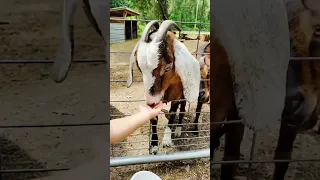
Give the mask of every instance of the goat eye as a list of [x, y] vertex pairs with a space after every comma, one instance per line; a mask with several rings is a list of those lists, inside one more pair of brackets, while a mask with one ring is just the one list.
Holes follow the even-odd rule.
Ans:
[[167, 72], [171, 70], [171, 65], [169, 64], [167, 64], [165, 68], [165, 72]]

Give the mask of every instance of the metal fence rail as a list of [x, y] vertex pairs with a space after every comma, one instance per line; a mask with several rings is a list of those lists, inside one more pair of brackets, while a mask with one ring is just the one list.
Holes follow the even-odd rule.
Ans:
[[[172, 146], [172, 147], [165, 149], [158, 146], [160, 151], [169, 149], [182, 148], [186, 149], [197, 146], [197, 150], [190, 151], [186, 150], [178, 152], [175, 151], [170, 153], [153, 155], [148, 155], [149, 149], [150, 137], [152, 134], [150, 131], [152, 125], [144, 125], [142, 128], [148, 129], [148, 132], [140, 133], [135, 133], [128, 138], [129, 139], [133, 137], [134, 140], [127, 140], [120, 142], [111, 145], [112, 157], [110, 160], [110, 164], [112, 167], [129, 165], [145, 163], [153, 163], [163, 161], [183, 160], [181, 158], [185, 159], [189, 159], [205, 157], [209, 157], [209, 150], [210, 126], [210, 122], [193, 123], [193, 117], [189, 123], [184, 123], [180, 124], [183, 129], [181, 132], [182, 134], [180, 138], [171, 138], [174, 144], [179, 141], [184, 141], [181, 144]], [[196, 124], [200, 127], [198, 131], [200, 135], [197, 137], [189, 137], [191, 133], [196, 132], [184, 128]], [[144, 99], [134, 99], [130, 100], [110, 100], [110, 103], [129, 103], [144, 102]], [[186, 112], [176, 112], [176, 114], [183, 114], [188, 115], [197, 113], [209, 115], [210, 112], [205, 111], [197, 112], [191, 112], [190, 109], [190, 104], [189, 104]], [[118, 118], [131, 115], [133, 114], [111, 114], [111, 117]], [[126, 80], [111, 80], [110, 83], [126, 83]], [[171, 115], [171, 113], [162, 113], [159, 117], [159, 121], [165, 115]], [[164, 128], [166, 123], [156, 125], [157, 128]], [[155, 133], [161, 137], [166, 133], [158, 131], [159, 132]], [[131, 148], [131, 146], [136, 146], [134, 145], [139, 144], [139, 148]], [[184, 99], [180, 99], [178, 100], [174, 100], [172, 101], [187, 101]], [[128, 152], [135, 155], [123, 155]], [[118, 52], [120, 53], [131, 54], [131, 52]], [[144, 82], [141, 80], [137, 80], [133, 82]], [[204, 79], [201, 81], [208, 81], [211, 79]], [[122, 148], [116, 148], [119, 146], [125, 146]], [[138, 136], [140, 140], [135, 140]], [[141, 144], [144, 144], [144, 147], [141, 147]], [[179, 124], [171, 124], [175, 126]], [[197, 142], [189, 142], [193, 140]], [[201, 140], [205, 142], [200, 143]], [[202, 128], [204, 126], [207, 128]], [[186, 135], [187, 137], [182, 136]], [[136, 154], [141, 153], [138, 155]], [[159, 141], [160, 144], [160, 138]]]

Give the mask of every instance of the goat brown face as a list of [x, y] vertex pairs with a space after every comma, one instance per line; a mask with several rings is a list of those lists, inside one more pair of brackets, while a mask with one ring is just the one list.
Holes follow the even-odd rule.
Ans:
[[138, 65], [143, 75], [143, 80], [146, 93], [146, 103], [150, 106], [154, 106], [158, 104], [162, 99], [166, 90], [171, 85], [169, 84], [175, 83], [179, 79], [175, 72], [174, 57], [174, 43], [175, 37], [174, 33], [168, 31], [171, 26], [176, 24], [172, 21], [166, 21], [161, 24], [158, 31], [151, 35], [150, 35], [148, 41], [140, 42], [137, 55], [136, 56]]
[[210, 97], [210, 43], [206, 45], [204, 49], [204, 53], [207, 53], [201, 57], [199, 61], [200, 67], [201, 77], [202, 81], [200, 82], [200, 86], [198, 102], [199, 101], [203, 102], [201, 103], [206, 103], [209, 101]]
[[302, 1], [305, 7], [310, 11], [311, 15], [311, 17], [310, 18], [313, 31], [313, 33], [310, 46], [310, 55], [313, 56], [320, 56], [320, 1], [318, 0], [304, 0]]
[[[175, 36], [172, 32], [168, 32], [166, 38], [166, 40], [162, 42], [164, 44], [160, 44], [158, 64], [156, 68], [152, 70], [151, 75], [152, 79], [154, 79], [152, 85], [148, 78], [144, 75], [144, 79], [143, 80], [145, 83], [146, 97], [147, 103], [149, 106], [153, 106], [159, 103], [167, 89], [171, 86], [170, 85], [179, 83], [181, 81], [179, 77], [175, 71], [174, 59], [173, 44]], [[147, 74], [147, 72], [144, 72], [144, 74]]]
[[[208, 102], [210, 98], [210, 66], [208, 64], [204, 63], [203, 62], [200, 66], [201, 76], [202, 81], [200, 83], [199, 99], [198, 100], [204, 103]], [[206, 57], [204, 57], [204, 62], [206, 62]]]
[[[318, 96], [316, 90], [319, 86], [318, 82], [320, 65], [318, 61], [298, 61], [300, 62], [290, 61], [287, 73], [287, 90], [283, 115], [282, 119], [290, 118], [291, 123], [302, 123], [307, 121], [313, 117], [312, 114], [316, 108]], [[302, 2], [306, 10], [296, 12], [298, 18], [295, 19], [291, 25], [291, 38], [293, 47], [291, 56], [301, 56], [310, 57], [314, 56], [316, 57], [320, 56], [320, 1], [316, 0], [303, 0]]]

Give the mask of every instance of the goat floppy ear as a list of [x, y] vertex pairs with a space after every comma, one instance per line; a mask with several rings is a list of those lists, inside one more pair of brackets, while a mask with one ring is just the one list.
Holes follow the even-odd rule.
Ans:
[[133, 66], [135, 62], [135, 54], [138, 48], [140, 41], [138, 41], [135, 46], [132, 52], [130, 57], [129, 72], [127, 81], [127, 85], [128, 89], [132, 84], [133, 80]]
[[152, 28], [158, 29], [159, 27], [159, 22], [156, 20], [151, 20], [146, 26], [143, 32], [142, 33], [140, 40], [137, 42], [131, 54], [130, 58], [129, 73], [127, 83], [127, 87], [129, 88], [131, 86], [133, 77], [133, 65], [135, 62], [135, 54], [138, 48], [140, 41], [147, 42], [148, 38], [149, 32]]
[[60, 44], [60, 46], [55, 59], [54, 62], [52, 69], [52, 78], [54, 82], [59, 83], [60, 83], [65, 80], [71, 67], [72, 59], [73, 61], [74, 49], [74, 37], [73, 33], [74, 29], [73, 24], [74, 26], [74, 17], [77, 6], [79, 2], [78, 0], [64, 0], [63, 8], [62, 23], [62, 38]]
[[179, 41], [179, 40], [175, 39], [174, 42], [174, 47], [175, 65], [176, 71], [180, 77], [182, 81], [183, 89], [184, 96], [188, 102], [192, 102], [197, 100], [199, 95], [199, 89], [201, 77], [200, 72], [200, 66], [198, 61], [189, 51], [184, 44]]

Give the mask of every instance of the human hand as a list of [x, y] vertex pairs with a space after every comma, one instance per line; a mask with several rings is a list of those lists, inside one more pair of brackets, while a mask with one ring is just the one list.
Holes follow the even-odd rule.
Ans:
[[150, 106], [144, 105], [140, 105], [140, 113], [144, 114], [142, 115], [147, 115], [148, 119], [151, 119], [155, 117], [161, 112], [163, 105], [163, 104], [161, 101], [159, 104], [152, 108]]

